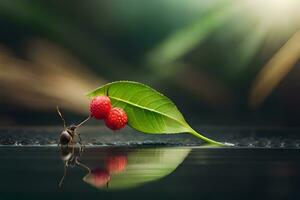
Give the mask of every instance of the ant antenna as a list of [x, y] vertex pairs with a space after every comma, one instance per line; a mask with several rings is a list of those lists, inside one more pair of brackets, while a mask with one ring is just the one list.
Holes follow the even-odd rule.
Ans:
[[64, 128], [66, 128], [66, 123], [64, 118], [63, 117], [61, 112], [60, 111], [58, 105], [57, 107], [57, 111], [59, 115], [63, 122]]
[[76, 126], [77, 128], [81, 126], [85, 123], [90, 119], [90, 116], [87, 117], [87, 118]]
[[81, 146], [82, 144], [82, 139], [79, 133], [76, 133], [76, 135], [77, 135], [79, 139], [78, 143], [80, 144], [80, 152], [82, 152]]
[[62, 184], [67, 174], [67, 163], [65, 163], [64, 168], [64, 173], [62, 178], [61, 179], [59, 183], [59, 188], [63, 187], [62, 186]]

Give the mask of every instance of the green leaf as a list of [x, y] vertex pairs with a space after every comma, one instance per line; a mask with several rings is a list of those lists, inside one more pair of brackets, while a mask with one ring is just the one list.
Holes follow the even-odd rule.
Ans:
[[109, 96], [114, 107], [120, 107], [124, 109], [128, 117], [128, 123], [132, 128], [145, 133], [160, 134], [164, 133], [168, 134], [175, 133], [184, 133], [182, 132], [190, 133], [199, 138], [209, 143], [219, 145], [225, 145], [210, 139], [198, 133], [190, 127], [174, 103], [167, 97], [148, 86], [137, 82], [127, 81], [119, 81], [110, 83], [98, 88], [86, 96], [93, 97], [103, 95]]

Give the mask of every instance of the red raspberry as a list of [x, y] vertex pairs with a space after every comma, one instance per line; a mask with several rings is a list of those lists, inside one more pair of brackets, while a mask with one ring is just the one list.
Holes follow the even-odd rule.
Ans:
[[125, 127], [126, 124], [128, 120], [127, 115], [123, 109], [115, 107], [116, 108], [112, 108], [109, 114], [105, 120], [105, 123], [107, 127], [113, 130], [118, 130]]
[[93, 170], [84, 178], [85, 182], [86, 182], [98, 188], [101, 188], [107, 185], [108, 182], [110, 181], [111, 177], [108, 171], [107, 171], [103, 169], [97, 168]]
[[108, 156], [105, 161], [106, 165], [106, 169], [107, 169], [109, 173], [111, 173], [115, 174], [120, 173], [125, 170], [127, 163], [127, 156], [123, 155], [110, 155], [112, 156]]
[[102, 119], [106, 118], [109, 114], [111, 109], [111, 104], [110, 100], [108, 96], [96, 96], [98, 97], [94, 97], [90, 103], [90, 111], [91, 117], [93, 117], [97, 119]]

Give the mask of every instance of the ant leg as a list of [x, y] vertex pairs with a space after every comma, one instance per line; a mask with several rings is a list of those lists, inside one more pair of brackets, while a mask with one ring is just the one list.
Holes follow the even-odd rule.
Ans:
[[79, 156], [81, 156], [84, 150], [84, 146], [80, 146], [79, 149]]
[[85, 146], [83, 145], [84, 146], [80, 146], [80, 151], [79, 155], [81, 156], [84, 150]]
[[67, 174], [67, 163], [65, 163], [64, 168], [64, 173], [62, 178], [61, 179], [59, 183], [59, 188], [63, 187], [62, 186], [62, 184]]
[[86, 146], [82, 144], [82, 139], [80, 133], [75, 133], [79, 139], [78, 144], [79, 142], [80, 148], [80, 152], [83, 152], [83, 148]]
[[80, 166], [87, 170], [89, 174], [91, 171], [89, 167], [88, 167], [84, 164], [79, 161], [78, 160], [77, 156], [75, 159], [75, 163], [79, 166]]
[[76, 133], [79, 139], [79, 141], [78, 141], [81, 146], [82, 144], [82, 139], [80, 134], [78, 133]]
[[62, 148], [63, 145], [60, 143], [60, 139], [58, 139], [57, 144], [58, 147]]

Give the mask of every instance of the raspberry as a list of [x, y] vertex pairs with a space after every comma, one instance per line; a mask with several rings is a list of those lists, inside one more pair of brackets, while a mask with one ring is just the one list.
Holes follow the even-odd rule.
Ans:
[[85, 177], [84, 180], [88, 183], [98, 188], [100, 188], [106, 186], [109, 181], [110, 181], [111, 177], [108, 171], [107, 171], [103, 169], [97, 168], [93, 170], [92, 170], [90, 174]]
[[96, 96], [98, 97], [94, 97], [90, 103], [90, 111], [91, 117], [93, 117], [97, 119], [102, 119], [106, 118], [109, 114], [111, 109], [111, 104], [110, 100], [108, 96]]
[[126, 124], [128, 120], [127, 116], [124, 110], [120, 108], [114, 107], [116, 108], [112, 108], [109, 114], [105, 120], [105, 123], [107, 127], [113, 130], [118, 130], [125, 127]]
[[123, 155], [110, 155], [112, 156], [108, 156], [105, 161], [106, 165], [106, 169], [107, 169], [109, 173], [117, 174], [120, 173], [125, 170], [127, 163], [127, 156]]

